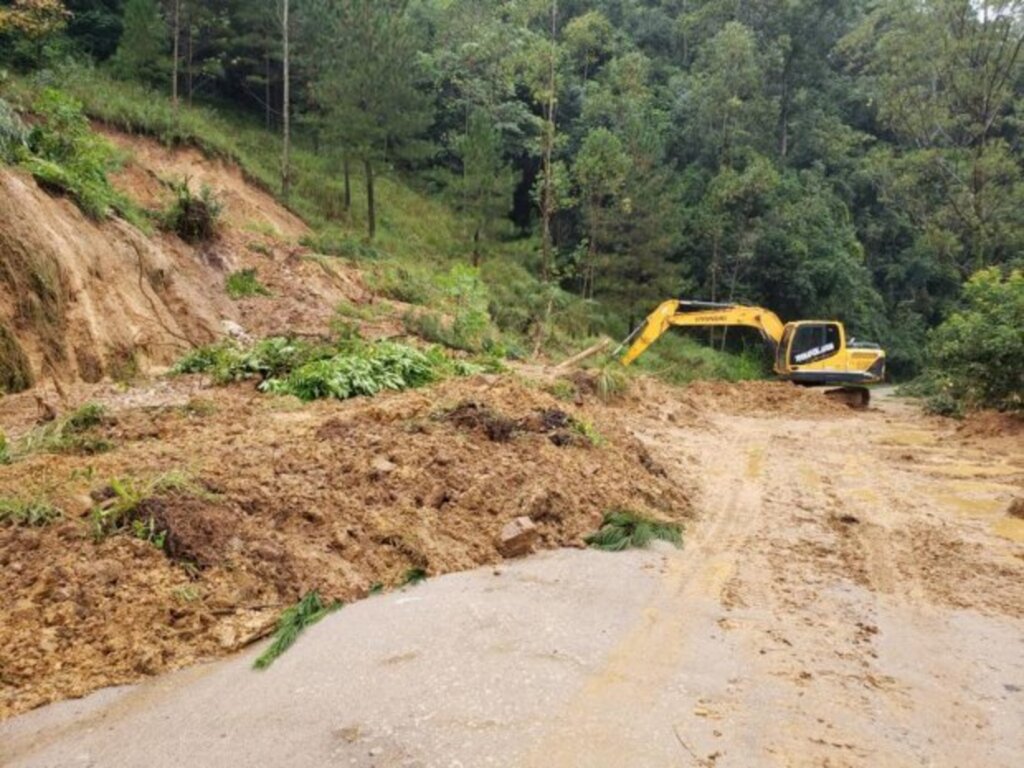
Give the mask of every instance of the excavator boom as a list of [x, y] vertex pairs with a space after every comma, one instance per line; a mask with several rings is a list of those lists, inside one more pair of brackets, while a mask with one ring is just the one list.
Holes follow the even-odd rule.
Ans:
[[678, 300], [671, 300], [662, 303], [649, 315], [644, 324], [631, 337], [633, 341], [622, 360], [622, 365], [629, 365], [671, 327], [702, 327], [745, 326], [757, 329], [774, 351], [783, 338], [785, 326], [774, 312], [758, 307]]

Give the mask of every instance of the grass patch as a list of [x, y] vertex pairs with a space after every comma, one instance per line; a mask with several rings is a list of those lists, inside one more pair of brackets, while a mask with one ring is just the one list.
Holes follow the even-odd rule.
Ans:
[[87, 404], [63, 418], [36, 428], [7, 448], [6, 453], [9, 462], [22, 459], [32, 454], [41, 453], [75, 454], [92, 455], [108, 452], [115, 447], [112, 442], [93, 433], [94, 428], [104, 425], [108, 417], [104, 408], [96, 404]]
[[596, 429], [592, 423], [586, 420], [577, 418], [572, 418], [570, 422], [570, 427], [575, 434], [588, 444], [594, 447], [599, 447], [605, 443], [605, 440]]
[[15, 498], [0, 498], [0, 525], [24, 527], [43, 527], [57, 521], [63, 516], [61, 510], [49, 503], [41, 500], [27, 500]]
[[273, 642], [256, 660], [253, 665], [256, 670], [268, 669], [273, 663], [278, 658], [295, 643], [301, 633], [307, 628], [343, 606], [339, 600], [326, 605], [315, 589], [306, 595], [296, 604], [285, 610], [279, 619]]
[[646, 548], [654, 540], [668, 541], [678, 547], [682, 545], [682, 530], [679, 525], [646, 518], [628, 510], [614, 510], [605, 514], [601, 528], [596, 532], [586, 537], [585, 542], [591, 547], [606, 551], [621, 551], [631, 548]]
[[[764, 348], [760, 343], [739, 354], [718, 351], [702, 344], [695, 339], [678, 334], [666, 334], [636, 360], [632, 368], [650, 373], [672, 384], [683, 385], [699, 380], [714, 380], [737, 381], [764, 379], [768, 374], [768, 359]], [[604, 370], [612, 370], [615, 366], [610, 363]]]
[[226, 282], [226, 291], [231, 298], [237, 300], [248, 297], [259, 296], [270, 296], [271, 292], [258, 280], [256, 268], [247, 268], [230, 274]]

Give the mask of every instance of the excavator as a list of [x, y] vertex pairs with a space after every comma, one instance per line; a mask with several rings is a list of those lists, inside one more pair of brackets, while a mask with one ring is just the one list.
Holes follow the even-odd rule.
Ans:
[[774, 371], [780, 378], [805, 386], [834, 386], [825, 393], [855, 408], [866, 408], [870, 401], [870, 391], [866, 385], [882, 382], [885, 376], [886, 353], [876, 344], [848, 338], [843, 323], [833, 320], [808, 320], [785, 323], [772, 311], [757, 306], [684, 300], [668, 300], [658, 306], [646, 319], [620, 346], [619, 350], [630, 344], [620, 362], [627, 367], [671, 327], [717, 327], [742, 326], [757, 329], [773, 351]]

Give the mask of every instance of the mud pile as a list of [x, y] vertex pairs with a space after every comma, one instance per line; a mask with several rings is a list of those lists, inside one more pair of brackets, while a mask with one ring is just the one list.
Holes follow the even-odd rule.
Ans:
[[729, 382], [717, 381], [700, 381], [687, 385], [679, 397], [699, 412], [716, 411], [740, 415], [789, 414], [801, 416], [823, 416], [834, 417], [851, 413], [848, 407], [825, 396], [822, 390], [801, 387], [785, 382], [759, 381]]
[[[0, 716], [230, 652], [268, 631], [280, 611], [310, 589], [347, 601], [400, 585], [411, 569], [424, 569], [430, 576], [500, 560], [496, 540], [504, 523], [525, 514], [538, 525], [542, 547], [579, 546], [609, 508], [624, 507], [678, 521], [689, 515], [688, 495], [623, 427], [615, 410], [597, 404], [569, 405], [508, 376], [452, 380], [435, 388], [359, 400], [301, 405], [295, 400], [258, 395], [250, 386], [201, 391], [195, 379], [178, 379], [152, 387], [152, 401], [138, 394], [125, 406], [125, 395], [97, 388], [93, 399], [107, 402], [110, 414], [96, 434], [116, 446], [112, 452], [92, 456], [37, 455], [0, 469], [0, 496], [46, 495], [65, 510], [64, 520], [45, 528], [0, 528], [0, 563], [7, 581], [0, 597]], [[164, 535], [161, 549], [129, 529], [98, 542], [93, 539], [88, 511], [109, 494], [111, 479], [129, 476], [137, 486], [174, 470], [191, 478], [189, 486], [153, 493], [133, 516]], [[24, 415], [28, 394], [0, 401], [0, 419]]]

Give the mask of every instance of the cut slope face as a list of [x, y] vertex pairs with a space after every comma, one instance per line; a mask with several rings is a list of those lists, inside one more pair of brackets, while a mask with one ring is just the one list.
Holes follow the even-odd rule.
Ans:
[[[167, 150], [151, 140], [105, 132], [108, 137], [128, 153], [130, 159], [113, 179], [114, 185], [151, 210], [162, 210], [174, 197], [169, 184], [188, 179], [194, 191], [207, 185], [224, 207], [218, 239], [199, 247], [189, 246], [175, 236], [158, 232], [148, 236], [121, 220], [92, 222], [68, 200], [46, 194], [27, 174], [0, 168], [0, 391], [18, 391], [35, 382], [51, 380], [96, 382], [105, 377], [120, 379], [169, 364], [192, 346], [214, 342], [236, 324], [256, 336], [285, 332], [318, 334], [326, 331], [335, 306], [342, 298], [366, 302], [370, 297], [356, 272], [341, 265], [317, 262], [293, 242], [306, 231], [305, 225], [268, 194], [247, 183], [238, 167], [205, 158], [195, 150]], [[272, 295], [233, 302], [225, 293], [226, 276], [239, 269], [254, 269]]]
[[105, 375], [119, 375], [119, 369], [146, 367], [167, 363], [191, 344], [214, 340], [219, 330], [221, 316], [231, 312], [226, 297], [218, 296], [209, 283], [209, 267], [196, 260], [185, 245], [170, 237], [149, 238], [119, 219], [101, 223], [89, 220], [68, 200], [51, 197], [23, 174], [0, 169], [0, 281], [5, 289], [0, 296], [0, 321], [22, 348], [30, 367], [32, 381], [44, 376], [97, 381]]

